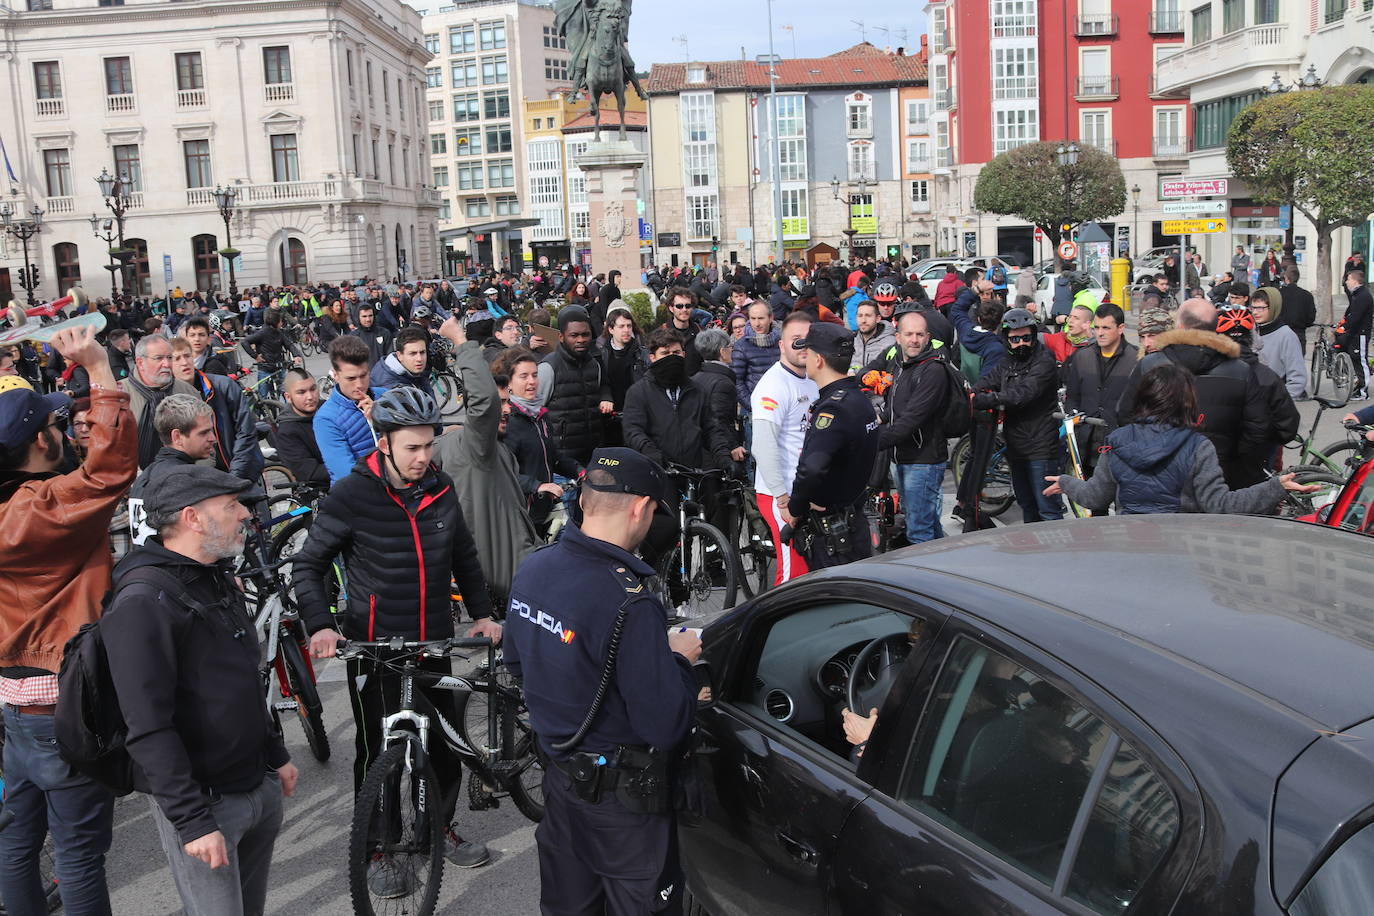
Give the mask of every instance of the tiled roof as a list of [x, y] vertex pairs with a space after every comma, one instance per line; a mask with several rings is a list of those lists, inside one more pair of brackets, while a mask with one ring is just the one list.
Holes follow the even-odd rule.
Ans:
[[[603, 98], [603, 104], [600, 111], [602, 129], [609, 127], [618, 128], [620, 121], [619, 112], [614, 106], [614, 100], [608, 96]], [[563, 127], [564, 132], [571, 132], [594, 129], [595, 121], [589, 113], [584, 113], [566, 123]], [[628, 110], [625, 113], [625, 125], [630, 128], [647, 128], [647, 112]]]
[[[803, 59], [782, 59], [778, 64], [778, 89], [783, 90], [829, 87], [924, 85], [927, 79], [926, 63], [920, 57], [889, 54], [866, 42], [827, 57]], [[744, 60], [666, 64], [653, 64], [644, 85], [646, 93], [662, 95], [696, 90], [769, 89], [769, 69], [767, 64]], [[705, 81], [687, 83], [688, 67], [706, 69]]]

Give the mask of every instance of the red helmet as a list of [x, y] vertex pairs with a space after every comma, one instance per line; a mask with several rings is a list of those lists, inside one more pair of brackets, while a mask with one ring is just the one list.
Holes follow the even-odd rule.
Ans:
[[896, 303], [899, 297], [898, 290], [896, 286], [890, 281], [885, 280], [879, 282], [874, 286], [871, 297], [874, 301], [881, 303]]
[[1242, 306], [1238, 307], [1232, 306], [1220, 310], [1218, 314], [1216, 328], [1217, 333], [1226, 334], [1242, 329], [1252, 331], [1255, 327], [1254, 314], [1246, 307]]

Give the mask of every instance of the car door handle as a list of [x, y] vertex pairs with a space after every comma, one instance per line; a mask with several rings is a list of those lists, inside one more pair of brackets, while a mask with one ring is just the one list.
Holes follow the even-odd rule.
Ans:
[[781, 831], [776, 831], [775, 836], [779, 843], [791, 857], [805, 864], [815, 864], [817, 857], [816, 851], [808, 845], [794, 839]]

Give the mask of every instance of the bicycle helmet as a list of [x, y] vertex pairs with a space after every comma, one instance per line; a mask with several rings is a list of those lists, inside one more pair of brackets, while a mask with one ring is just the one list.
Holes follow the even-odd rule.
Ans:
[[871, 298], [875, 301], [881, 303], [895, 303], [898, 299], [899, 294], [896, 285], [889, 280], [884, 280], [877, 283], [873, 288]]
[[418, 320], [432, 317], [433, 313], [427, 306], [419, 305], [413, 308], [411, 312], [411, 320]]
[[210, 329], [212, 333], [217, 333], [220, 331], [222, 322], [220, 316], [212, 312], [208, 316], [207, 318]]
[[1219, 310], [1217, 320], [1216, 329], [1217, 333], [1232, 336], [1243, 336], [1249, 332], [1253, 332], [1255, 325], [1254, 316], [1248, 307], [1228, 304]]
[[371, 415], [372, 426], [378, 433], [385, 433], [404, 428], [427, 426], [440, 427], [442, 422], [440, 409], [431, 395], [419, 389], [406, 386], [388, 390], [374, 402]]
[[21, 376], [17, 375], [0, 377], [0, 395], [11, 390], [22, 389], [33, 390], [33, 386], [28, 380]]
[[1035, 328], [1037, 324], [1035, 317], [1031, 312], [1023, 308], [1013, 308], [1005, 312], [1002, 318], [1001, 328], [1004, 338], [1009, 331], [1027, 328]]

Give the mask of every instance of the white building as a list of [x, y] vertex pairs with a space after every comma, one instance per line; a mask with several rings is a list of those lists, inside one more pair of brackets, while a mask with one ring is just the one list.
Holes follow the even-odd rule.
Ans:
[[[108, 246], [91, 232], [90, 215], [110, 216], [95, 179], [103, 169], [125, 178], [132, 192], [124, 230], [140, 292], [228, 286], [220, 246], [241, 250], [237, 284], [331, 282], [362, 277], [433, 275], [438, 268], [437, 232], [438, 198], [431, 187], [424, 108], [425, 53], [419, 13], [398, 0], [181, 0], [0, 0], [0, 62], [6, 86], [0, 97], [0, 131], [18, 179], [7, 198], [26, 210], [36, 204], [46, 211], [44, 231], [29, 244], [47, 296], [79, 279], [90, 293], [104, 294]], [[215, 185], [233, 185], [239, 193], [229, 242], [212, 194]], [[0, 288], [22, 266], [16, 241], [0, 252]]]
[[556, 34], [552, 4], [517, 0], [473, 0], [423, 10], [424, 40], [429, 59], [424, 72], [432, 181], [441, 194], [440, 235], [445, 245], [446, 271], [463, 258], [520, 269], [530, 241], [523, 233], [537, 222], [528, 216], [528, 180], [521, 151], [525, 148], [521, 99], [546, 99], [559, 89], [567, 90], [569, 61], [565, 40]]
[[[1189, 150], [1184, 178], [1230, 178], [1225, 152], [1230, 123], [1243, 107], [1261, 98], [1277, 75], [1280, 85], [1291, 90], [1310, 73], [1327, 85], [1374, 82], [1374, 5], [1368, 0], [1325, 0], [1299, 4], [1294, 0], [1256, 0], [1250, 4], [1228, 0], [1192, 6], [1187, 16], [1185, 48], [1157, 64], [1156, 84], [1159, 95], [1186, 100], [1191, 109]], [[1191, 238], [1215, 271], [1227, 267], [1235, 245], [1243, 245], [1257, 263], [1264, 250], [1285, 243], [1285, 233], [1279, 209], [1252, 201], [1244, 184], [1230, 179], [1226, 207], [1229, 233]], [[1370, 227], [1368, 223], [1353, 230], [1338, 230], [1333, 241], [1333, 284], [1338, 281], [1345, 257], [1355, 247], [1370, 254]], [[1292, 231], [1306, 287], [1316, 263], [1316, 233], [1308, 221], [1295, 211]]]

